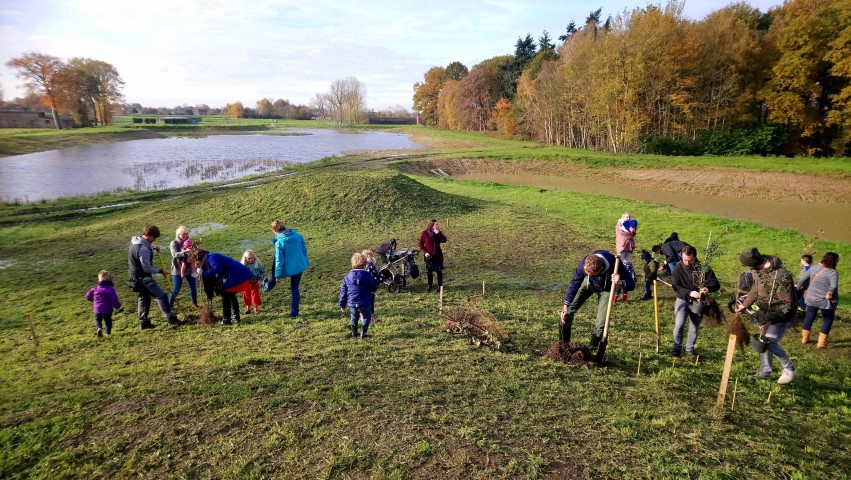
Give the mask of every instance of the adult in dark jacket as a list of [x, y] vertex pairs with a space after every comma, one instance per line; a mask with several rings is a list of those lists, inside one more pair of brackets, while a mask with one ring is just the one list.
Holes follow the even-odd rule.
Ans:
[[152, 245], [160, 235], [160, 229], [153, 225], [146, 225], [143, 230], [142, 235], [134, 236], [131, 241], [128, 253], [128, 262], [130, 282], [133, 286], [133, 291], [138, 292], [137, 310], [141, 329], [150, 329], [156, 327], [149, 319], [150, 304], [153, 297], [169, 324], [176, 325], [180, 323], [170, 307], [167, 294], [160, 288], [152, 276], [155, 272], [164, 276], [169, 273], [153, 266], [153, 250], [159, 251], [159, 247]]
[[363, 254], [354, 253], [351, 259], [352, 268], [343, 279], [340, 289], [338, 304], [342, 313], [348, 305], [350, 312], [350, 320], [352, 337], [358, 337], [358, 318], [362, 318], [362, 331], [359, 338], [368, 338], [367, 331], [371, 321], [374, 310], [374, 299], [378, 286], [376, 281], [367, 269], [367, 261]]
[[701, 296], [720, 290], [720, 284], [711, 268], [703, 265], [697, 259], [697, 252], [693, 246], [687, 245], [681, 251], [681, 262], [677, 264], [672, 275], [672, 287], [676, 295], [676, 299], [674, 307], [675, 323], [673, 330], [673, 344], [672, 356], [680, 356], [683, 336], [683, 331], [687, 318], [689, 322], [686, 350], [687, 355], [694, 355], [694, 347], [699, 331], [703, 316], [704, 305], [700, 302]]
[[309, 266], [306, 244], [302, 235], [294, 229], [288, 227], [279, 219], [275, 219], [271, 224], [271, 228], [276, 236], [273, 241], [275, 248], [275, 253], [273, 265], [274, 276], [278, 282], [289, 276], [292, 298], [290, 316], [294, 318], [298, 317], [300, 312], [300, 281], [303, 273]]
[[669, 273], [673, 274], [676, 264], [680, 262], [682, 249], [689, 244], [680, 240], [677, 232], [672, 232], [672, 234], [660, 245], [658, 250], [654, 247], [653, 251], [656, 253], [662, 253], [665, 257], [665, 261], [664, 263]]
[[231, 325], [234, 321], [238, 323], [240, 319], [239, 305], [236, 294], [250, 289], [250, 280], [253, 275], [250, 269], [237, 260], [218, 253], [199, 250], [197, 254], [197, 261], [202, 271], [202, 278], [205, 292], [208, 299], [212, 300], [215, 293], [223, 297], [223, 325]]
[[435, 219], [431, 219], [426, 228], [422, 233], [419, 242], [419, 248], [423, 252], [423, 256], [427, 270], [427, 291], [431, 292], [433, 288], [433, 274], [436, 273], [437, 277], [437, 287], [436, 291], [439, 291], [443, 281], [444, 256], [440, 244], [447, 242], [447, 239], [441, 230], [439, 222]]
[[797, 371], [783, 348], [778, 344], [795, 318], [797, 301], [794, 290], [794, 282], [791, 275], [782, 265], [781, 261], [777, 256], [761, 255], [756, 247], [739, 255], [742, 265], [753, 269], [753, 284], [746, 298], [736, 310], [737, 314], [743, 312], [756, 303], [759, 308], [755, 317], [760, 322], [760, 335], [767, 344], [766, 350], [760, 354], [761, 367], [754, 377], [764, 379], [770, 379], [772, 375], [774, 356], [778, 359], [782, 367], [782, 371], [778, 384], [788, 384], [796, 377]]
[[563, 309], [561, 313], [560, 340], [566, 343], [570, 343], [572, 325], [575, 314], [588, 298], [595, 294], [598, 298], [598, 310], [594, 328], [590, 341], [591, 348], [596, 350], [602, 338], [609, 298], [605, 293], [611, 290], [612, 282], [620, 285], [623, 291], [628, 292], [635, 289], [635, 279], [621, 262], [615, 272], [615, 256], [606, 250], [596, 250], [582, 260], [578, 265], [567, 289], [563, 304]]

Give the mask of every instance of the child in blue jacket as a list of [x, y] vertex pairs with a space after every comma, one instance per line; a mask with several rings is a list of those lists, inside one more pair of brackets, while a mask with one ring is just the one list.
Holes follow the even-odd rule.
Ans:
[[[339, 305], [341, 313], [345, 311], [347, 305], [350, 310], [350, 318], [352, 337], [356, 339], [359, 335], [362, 339], [368, 337], [367, 331], [371, 320], [374, 308], [374, 294], [377, 290], [378, 284], [367, 269], [367, 259], [360, 253], [353, 253], [351, 260], [352, 268], [344, 278], [340, 287]], [[362, 318], [362, 332], [358, 335], [358, 318]]]

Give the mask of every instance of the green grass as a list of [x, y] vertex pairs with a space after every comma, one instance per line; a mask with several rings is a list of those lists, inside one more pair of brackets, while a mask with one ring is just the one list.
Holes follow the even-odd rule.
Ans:
[[[851, 417], [848, 311], [842, 304], [831, 338], [834, 347], [824, 352], [798, 343], [795, 330], [783, 342], [801, 374], [789, 387], [749, 379], [759, 362], [753, 351], [736, 358], [731, 379], [738, 379], [736, 407], [720, 416], [712, 415], [726, 344], [724, 328], [702, 329], [699, 365], [654, 353], [653, 305], [635, 301], [615, 307], [607, 368], [590, 370], [554, 363], [539, 354], [557, 338], [556, 314], [575, 263], [593, 248], [611, 246], [611, 221], [622, 211], [622, 200], [552, 191], [407, 176], [388, 170], [357, 170], [331, 160], [299, 168], [293, 177], [269, 180], [256, 188], [211, 191], [200, 187], [143, 196], [143, 203], [86, 215], [50, 215], [50, 207], [67, 210], [102, 204], [110, 196], [3, 207], [0, 249], [0, 478], [848, 478]], [[271, 257], [269, 221], [279, 216], [306, 236], [312, 265], [302, 282], [303, 320], [289, 320], [287, 284], [264, 295], [263, 314], [245, 316], [237, 327], [185, 327], [139, 331], [134, 318], [134, 298], [124, 285], [127, 241], [147, 222], [157, 223], [165, 233], [159, 244], [166, 245], [177, 225], [216, 227], [197, 238], [206, 247], [236, 258], [252, 246], [267, 265]], [[424, 293], [422, 278], [401, 294], [378, 293], [375, 335], [369, 341], [349, 340], [335, 300], [352, 252], [398, 238], [400, 245], [413, 246], [427, 219], [440, 217], [448, 237], [445, 312], [475, 304], [493, 314], [511, 336], [515, 354], [477, 349], [462, 337], [443, 332], [436, 296]], [[693, 240], [729, 228], [720, 245], [725, 254], [713, 263], [726, 290], [733, 284], [738, 251], [751, 246], [794, 260], [807, 237], [638, 201], [632, 209], [643, 221], [639, 241], [648, 242], [674, 230]], [[117, 316], [113, 338], [95, 339], [90, 305], [82, 297], [103, 267], [117, 272], [117, 290], [128, 311]], [[670, 347], [673, 295], [661, 288], [662, 348]], [[574, 324], [574, 338], [583, 342], [590, 333], [594, 309], [586, 305]], [[819, 242], [816, 249], [849, 252], [849, 244]], [[841, 298], [851, 294], [845, 268], [840, 263]], [[32, 312], [39, 345], [33, 344], [24, 315]], [[188, 307], [188, 295], [181, 293], [180, 308]], [[480, 297], [483, 279], [489, 294]]]

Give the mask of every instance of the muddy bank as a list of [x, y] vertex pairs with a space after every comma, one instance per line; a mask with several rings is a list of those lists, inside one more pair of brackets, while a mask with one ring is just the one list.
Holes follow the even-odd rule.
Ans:
[[[756, 222], [766, 226], [782, 229], [788, 228], [810, 235], [820, 234], [822, 239], [851, 242], [851, 223], [841, 220], [851, 218], [851, 179], [827, 175], [803, 175], [775, 172], [769, 173], [728, 169], [682, 169], [674, 171], [657, 169], [593, 169], [577, 165], [542, 162], [505, 162], [461, 159], [420, 162], [415, 168], [419, 173], [428, 174], [428, 169], [439, 168], [454, 178], [557, 189], [583, 193], [601, 194], [673, 205], [691, 211]], [[759, 188], [752, 185], [764, 185], [773, 187]]]

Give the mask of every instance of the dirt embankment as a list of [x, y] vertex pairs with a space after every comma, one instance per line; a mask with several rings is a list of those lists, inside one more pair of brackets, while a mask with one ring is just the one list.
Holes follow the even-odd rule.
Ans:
[[598, 184], [611, 185], [613, 189], [618, 186], [627, 186], [633, 188], [736, 198], [750, 198], [770, 200], [834, 203], [851, 203], [851, 179], [832, 175], [787, 173], [783, 172], [760, 172], [737, 169], [709, 168], [672, 170], [644, 168], [596, 169], [568, 163], [524, 161], [504, 161], [469, 159], [439, 159], [411, 163], [408, 168], [412, 173], [429, 174], [430, 170], [439, 168], [453, 177], [471, 177], [479, 174], [502, 175], [539, 175], [559, 177], [574, 180], [592, 181]]

